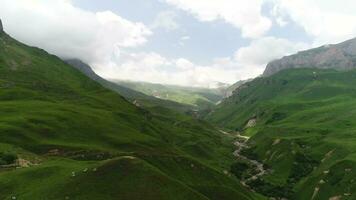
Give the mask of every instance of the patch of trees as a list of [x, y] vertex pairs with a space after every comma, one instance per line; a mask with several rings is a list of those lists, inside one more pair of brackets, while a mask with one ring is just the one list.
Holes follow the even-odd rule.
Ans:
[[255, 180], [250, 182], [249, 185], [252, 188], [257, 192], [262, 194], [268, 197], [282, 198], [286, 198], [288, 199], [292, 197], [293, 195], [292, 185], [288, 184], [283, 186], [277, 186], [265, 181], [262, 179], [257, 179]]
[[249, 148], [241, 150], [240, 154], [241, 152], [241, 156], [242, 155], [252, 160], [259, 160], [259, 156], [258, 158], [257, 152], [256, 154], [255, 151], [256, 147], [252, 147], [254, 148]]
[[313, 170], [319, 163], [318, 161], [314, 160], [306, 155], [298, 152], [295, 156], [295, 160], [292, 167], [288, 180], [289, 183], [294, 184], [296, 183], [304, 177], [305, 177], [310, 174]]
[[243, 162], [237, 162], [233, 164], [232, 164], [230, 168], [230, 172], [235, 175], [238, 179], [242, 179], [243, 177], [244, 172], [250, 168], [248, 164]]
[[270, 119], [267, 120], [266, 124], [269, 124], [275, 122], [280, 121], [286, 118], [287, 116], [287, 114], [279, 112], [275, 112], [277, 113], [273, 113]]
[[13, 164], [15, 163], [17, 159], [17, 155], [13, 153], [9, 152], [0, 152], [0, 165], [8, 165]]

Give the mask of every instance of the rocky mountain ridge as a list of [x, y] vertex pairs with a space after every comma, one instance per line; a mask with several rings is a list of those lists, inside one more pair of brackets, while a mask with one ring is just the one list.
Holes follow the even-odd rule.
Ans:
[[3, 27], [1, 19], [0, 20], [0, 32], [4, 31], [3, 30]]
[[280, 59], [270, 62], [267, 66], [262, 76], [269, 76], [274, 74], [280, 71], [285, 69], [296, 68], [313, 68], [326, 69], [347, 70], [351, 69], [356, 68], [356, 38], [337, 44], [326, 45], [316, 48], [304, 51], [299, 52], [296, 54], [284, 57]]

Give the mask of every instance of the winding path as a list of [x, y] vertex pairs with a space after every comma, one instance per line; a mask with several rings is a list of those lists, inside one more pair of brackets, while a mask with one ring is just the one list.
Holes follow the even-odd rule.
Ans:
[[[233, 154], [236, 158], [244, 160], [251, 164], [251, 166], [254, 166], [257, 172], [257, 173], [246, 179], [242, 180], [241, 179], [241, 184], [247, 187], [249, 187], [248, 184], [250, 182], [257, 179], [262, 176], [266, 174], [267, 172], [264, 168], [262, 163], [258, 162], [260, 161], [250, 159], [242, 155], [241, 156], [241, 151], [245, 149], [248, 149], [249, 147], [247, 144], [248, 139], [249, 141], [249, 137], [243, 136], [239, 134], [237, 134], [236, 137], [238, 138], [234, 143], [235, 147], [236, 145], [236, 149], [233, 153]], [[219, 131], [224, 134], [230, 134], [226, 132], [221, 130]]]

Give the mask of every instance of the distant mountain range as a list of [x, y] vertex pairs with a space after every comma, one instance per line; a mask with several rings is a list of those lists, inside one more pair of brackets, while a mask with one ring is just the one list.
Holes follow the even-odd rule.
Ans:
[[106, 80], [95, 73], [89, 65], [78, 59], [64, 59], [65, 62], [71, 65], [93, 80], [98, 82], [105, 87], [117, 92], [123, 96], [128, 100], [145, 106], [160, 105], [172, 109], [185, 112], [193, 110], [204, 110], [212, 107], [219, 103], [224, 99], [230, 97], [234, 91], [245, 83], [254, 79], [251, 79], [238, 81], [231, 85], [223, 83], [219, 83], [217, 88], [206, 88], [188, 87], [172, 85], [167, 85], [144, 82], [127, 81], [117, 80]]
[[265, 76], [269, 76], [274, 74], [280, 71], [285, 69], [296, 68], [313, 68], [328, 69], [347, 70], [351, 69], [356, 68], [356, 38], [341, 43], [339, 44], [327, 45], [317, 48], [300, 52], [294, 55], [284, 57], [281, 59], [270, 62], [267, 66], [263, 74]]
[[223, 91], [216, 89], [190, 87], [171, 85], [156, 84], [152, 83], [142, 82], [122, 81], [114, 80], [112, 81], [116, 83], [123, 86], [143, 93], [147, 95], [156, 97], [156, 98], [174, 101], [179, 103], [186, 104], [197, 107], [197, 108], [202, 109], [213, 106], [223, 98]]
[[153, 98], [144, 94], [119, 85], [106, 80], [101, 77], [95, 73], [89, 65], [85, 63], [78, 59], [64, 59], [64, 61], [77, 69], [93, 80], [97, 81], [105, 87], [115, 91], [119, 93], [123, 96], [129, 100], [133, 100], [138, 98], [151, 99]]
[[89, 65], [78, 59], [64, 59], [66, 63], [70, 64], [72, 66], [80, 71], [88, 77], [93, 80], [99, 83], [103, 86], [107, 88], [116, 92], [124, 97], [129, 101], [139, 106], [145, 107], [146, 109], [150, 109], [153, 107], [160, 106], [177, 111], [184, 113], [190, 112], [195, 109], [194, 106], [173, 101], [162, 99], [157, 98], [153, 96], [147, 95], [143, 93], [133, 89], [126, 87], [114, 82], [109, 81], [101, 77], [95, 73]]

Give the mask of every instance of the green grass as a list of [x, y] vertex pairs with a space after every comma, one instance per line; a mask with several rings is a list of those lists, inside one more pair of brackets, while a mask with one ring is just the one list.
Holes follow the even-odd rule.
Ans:
[[[258, 78], [246, 84], [246, 87], [223, 103], [212, 113], [206, 118], [212, 122], [230, 129], [239, 130], [245, 134], [254, 136], [250, 139], [251, 151], [270, 169], [270, 173], [263, 177], [264, 181], [277, 187], [292, 188], [293, 194], [288, 197], [295, 199], [311, 199], [315, 188], [319, 188], [319, 192], [315, 195], [314, 199], [327, 199], [340, 195], [345, 198], [356, 199], [355, 189], [356, 185], [353, 178], [356, 168], [355, 158], [356, 144], [356, 71], [339, 72], [332, 70], [302, 69], [295, 69], [282, 71], [270, 77], [264, 78]], [[252, 128], [245, 129], [246, 122], [253, 118], [257, 118], [257, 125]]]
[[[11, 196], [15, 196], [21, 199], [63, 199], [67, 198], [74, 199], [164, 199], [168, 197], [172, 197], [172, 199], [209, 199], [176, 180], [167, 176], [151, 165], [142, 160], [132, 157], [120, 157], [109, 161], [97, 162], [76, 162], [69, 160], [51, 160], [39, 166], [18, 171], [13, 171], [2, 177], [2, 181], [0, 181], [1, 189], [0, 199], [11, 199]], [[12, 195], [5, 195], [9, 189]], [[18, 180], [12, 178], [16, 176]]]
[[[137, 107], [116, 93], [104, 88], [55, 56], [48, 54], [43, 50], [26, 46], [14, 40], [4, 33], [0, 34], [0, 152], [14, 152], [19, 158], [32, 162], [31, 167], [16, 169], [0, 169], [0, 199], [10, 199], [14, 196], [19, 199], [99, 199], [220, 199], [227, 196], [231, 199], [257, 199], [261, 198], [242, 187], [237, 179], [224, 173], [233, 162], [232, 138], [224, 135], [207, 123], [163, 107], [153, 106], [148, 110]], [[72, 176], [73, 171], [76, 175]]]

